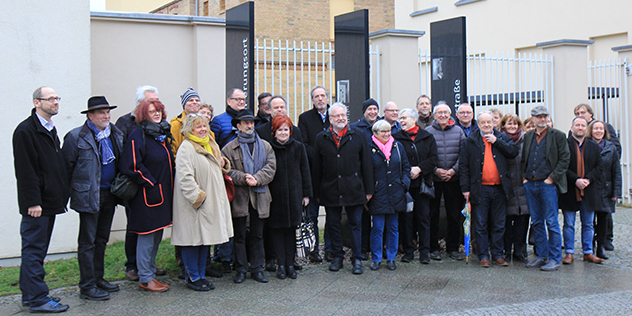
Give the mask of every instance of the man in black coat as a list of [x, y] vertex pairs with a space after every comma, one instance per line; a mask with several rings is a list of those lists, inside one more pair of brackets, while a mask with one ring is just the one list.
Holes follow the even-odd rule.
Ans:
[[58, 303], [60, 298], [48, 296], [49, 290], [44, 280], [45, 274], [43, 263], [49, 246], [56, 215], [65, 212], [69, 194], [68, 190], [69, 186], [63, 154], [60, 149], [60, 142], [51, 116], [58, 114], [60, 98], [51, 87], [40, 87], [33, 92], [33, 108], [30, 116], [19, 124], [13, 133], [13, 149], [19, 208], [22, 217], [20, 229], [22, 243], [20, 277], [19, 282], [22, 295], [22, 304], [30, 307], [31, 312], [65, 312], [70, 306]]
[[272, 96], [269, 92], [263, 92], [257, 97], [258, 101], [258, 111], [256, 116], [259, 120], [256, 126], [257, 127], [266, 123], [271, 120], [271, 113], [270, 106], [269, 102]]
[[124, 134], [110, 122], [111, 115], [109, 110], [117, 107], [109, 104], [104, 96], [93, 96], [88, 101], [88, 109], [80, 113], [87, 114], [87, 119], [84, 124], [68, 132], [64, 138], [64, 143], [62, 149], [66, 162], [71, 188], [71, 200], [70, 207], [79, 213], [79, 224], [78, 247], [77, 255], [80, 273], [79, 285], [81, 298], [98, 301], [110, 299], [109, 292], [115, 292], [119, 290], [118, 285], [112, 284], [104, 279], [104, 260], [106, 245], [109, 239], [117, 198], [109, 191], [118, 171], [117, 165], [123, 148]]
[[583, 260], [595, 263], [600, 263], [604, 260], [593, 255], [594, 221], [594, 212], [604, 207], [601, 202], [601, 194], [600, 189], [602, 173], [601, 151], [598, 145], [590, 139], [585, 138], [587, 126], [587, 121], [583, 116], [578, 116], [573, 119], [571, 129], [572, 135], [567, 138], [570, 154], [570, 162], [566, 174], [568, 186], [568, 191], [559, 197], [559, 205], [563, 212], [564, 218], [563, 232], [565, 255], [561, 262], [565, 264], [571, 264], [573, 260], [575, 237], [575, 225], [576, 213], [579, 209], [582, 225], [582, 244]]
[[329, 267], [329, 271], [339, 271], [343, 265], [344, 252], [342, 248], [341, 215], [343, 206], [346, 211], [351, 233], [353, 273], [358, 274], [363, 273], [362, 265], [360, 257], [361, 251], [361, 219], [364, 206], [371, 198], [374, 192], [372, 159], [368, 146], [364, 140], [362, 132], [347, 125], [347, 107], [340, 103], [336, 103], [329, 108], [330, 124], [330, 129], [317, 134], [314, 159], [314, 173], [315, 180], [314, 195], [326, 209], [326, 227], [330, 233], [332, 252], [335, 258]]
[[[310, 97], [312, 101], [313, 108], [303, 113], [299, 117], [299, 121], [298, 125], [302, 132], [302, 141], [305, 147], [309, 161], [313, 180], [313, 170], [314, 150], [317, 134], [329, 128], [330, 124], [328, 115], [329, 101], [329, 95], [327, 90], [322, 86], [316, 85], [310, 92]], [[318, 219], [320, 206], [316, 199], [311, 199], [307, 209], [307, 218], [314, 223], [315, 227], [318, 227]], [[310, 261], [315, 262], [322, 262], [323, 260], [319, 252], [319, 241], [318, 230], [316, 230], [316, 241], [314, 249], [309, 256]], [[325, 230], [324, 239], [325, 245], [324, 250], [328, 261], [334, 260], [331, 256], [331, 251], [330, 238]]]
[[[256, 127], [256, 131], [260, 138], [267, 141], [269, 144], [273, 138], [271, 125], [271, 121], [276, 115], [280, 114], [287, 115], [287, 102], [283, 96], [276, 95], [271, 97], [268, 103], [271, 110], [271, 116], [269, 121]], [[302, 142], [302, 134], [300, 128], [293, 125], [292, 131], [291, 138], [299, 142]]]
[[459, 164], [461, 190], [466, 200], [471, 202], [475, 231], [474, 231], [480, 265], [485, 268], [490, 267], [490, 253], [494, 263], [501, 266], [508, 266], [503, 253], [504, 249], [503, 240], [506, 216], [506, 200], [513, 195], [512, 183], [508, 170], [508, 159], [516, 158], [519, 149], [507, 135], [493, 128], [493, 115], [487, 111], [478, 114], [478, 129], [473, 129], [470, 135], [461, 146]]

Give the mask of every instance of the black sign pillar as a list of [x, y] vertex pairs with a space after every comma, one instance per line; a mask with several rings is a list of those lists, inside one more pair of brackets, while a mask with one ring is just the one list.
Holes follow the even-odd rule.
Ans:
[[336, 97], [338, 102], [342, 102], [349, 107], [349, 118], [350, 122], [354, 122], [362, 117], [362, 108], [361, 103], [365, 100], [369, 98], [370, 92], [369, 63], [368, 16], [368, 10], [364, 9], [341, 15], [335, 17], [335, 51]]
[[441, 100], [445, 100], [451, 108], [453, 114], [455, 114], [455, 109], [462, 103], [467, 102], [466, 54], [466, 20], [464, 16], [455, 18], [431, 23], [430, 28], [431, 41], [432, 79], [431, 87], [432, 91], [432, 99], [435, 103]]
[[254, 73], [255, 69], [254, 56], [254, 2], [250, 1], [227, 10], [226, 11], [226, 89], [238, 88], [243, 90], [246, 95], [246, 107], [254, 111], [254, 100], [255, 96], [254, 87]]

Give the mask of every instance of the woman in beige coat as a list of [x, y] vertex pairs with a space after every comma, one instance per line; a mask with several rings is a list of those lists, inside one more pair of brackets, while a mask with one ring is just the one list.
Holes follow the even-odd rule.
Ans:
[[187, 287], [197, 291], [207, 291], [215, 288], [205, 277], [206, 260], [210, 245], [226, 243], [233, 234], [233, 229], [229, 203], [222, 174], [226, 174], [230, 169], [230, 162], [221, 156], [221, 152], [218, 145], [208, 133], [208, 121], [203, 115], [193, 114], [186, 117], [181, 133], [186, 137], [180, 146], [176, 160], [176, 168], [174, 190], [173, 223], [171, 245], [182, 246], [182, 257], [187, 277]]

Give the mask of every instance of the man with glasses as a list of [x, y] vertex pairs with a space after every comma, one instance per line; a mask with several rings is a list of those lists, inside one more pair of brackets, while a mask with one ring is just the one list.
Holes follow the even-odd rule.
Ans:
[[241, 89], [233, 88], [227, 92], [227, 104], [225, 112], [219, 115], [214, 117], [211, 123], [211, 129], [215, 135], [217, 143], [223, 148], [227, 143], [236, 138], [237, 129], [232, 126], [231, 121], [237, 114], [241, 110], [245, 109], [246, 103], [246, 95]]
[[267, 92], [262, 92], [258, 97], [258, 111], [257, 116], [256, 116], [259, 120], [256, 126], [257, 127], [266, 123], [270, 121], [271, 119], [271, 114], [269, 102], [272, 96], [271, 94]]
[[525, 266], [529, 268], [539, 268], [544, 271], [554, 271], [560, 268], [562, 257], [561, 247], [562, 243], [558, 217], [558, 196], [567, 192], [567, 179], [566, 174], [570, 160], [570, 153], [566, 137], [561, 131], [548, 127], [547, 123], [548, 111], [545, 106], [536, 106], [531, 111], [531, 116], [536, 128], [526, 133], [524, 137], [523, 152], [521, 162], [521, 167], [524, 174], [523, 184], [528, 207], [530, 212], [535, 243], [535, 248], [538, 258]]
[[33, 108], [30, 116], [19, 124], [13, 133], [13, 145], [14, 163], [17, 185], [19, 211], [22, 216], [20, 231], [22, 243], [19, 285], [22, 293], [22, 305], [30, 307], [31, 312], [42, 312], [49, 313], [68, 311], [69, 305], [59, 304], [60, 298], [49, 296], [49, 290], [44, 278], [46, 274], [43, 264], [49, 246], [56, 215], [65, 212], [69, 194], [69, 186], [64, 157], [61, 150], [56, 128], [51, 117], [58, 114], [60, 98], [51, 87], [39, 87], [33, 93]]
[[431, 199], [430, 204], [430, 259], [441, 260], [441, 256], [438, 236], [439, 228], [441, 197], [444, 198], [447, 221], [446, 246], [446, 251], [450, 258], [463, 261], [464, 257], [459, 251], [459, 247], [463, 239], [463, 217], [461, 213], [465, 202], [459, 183], [459, 165], [460, 145], [466, 137], [462, 129], [451, 120], [451, 108], [443, 101], [439, 101], [434, 110], [434, 123], [425, 129], [434, 136], [437, 146], [438, 158], [433, 177], [435, 190], [435, 198]]
[[[268, 102], [270, 110], [270, 121], [263, 124], [257, 124], [256, 131], [261, 138], [271, 143], [272, 139], [273, 139], [271, 125], [271, 119], [280, 114], [287, 115], [287, 102], [283, 96], [279, 95], [275, 95], [270, 98]], [[293, 124], [291, 138], [299, 142], [303, 142], [301, 129]]]
[[[314, 150], [317, 134], [329, 128], [330, 122], [328, 114], [329, 102], [329, 95], [327, 90], [322, 86], [317, 85], [310, 90], [310, 99], [312, 100], [313, 108], [303, 113], [299, 117], [299, 121], [298, 125], [302, 131], [303, 140], [302, 141], [305, 146], [309, 160], [312, 180], [314, 179], [314, 168], [313, 164], [314, 158]], [[318, 218], [320, 206], [316, 199], [311, 199], [307, 209], [307, 214], [308, 220], [312, 221], [317, 228], [318, 226]], [[316, 241], [314, 250], [310, 253], [309, 258], [311, 262], [322, 262], [323, 259], [319, 252], [319, 241], [318, 230], [316, 230]], [[327, 229], [324, 235], [325, 248], [325, 259], [332, 261], [330, 240]]]
[[431, 125], [434, 120], [432, 113], [432, 105], [430, 97], [426, 95], [422, 95], [418, 97], [416, 104], [416, 109], [418, 113], [417, 125], [418, 125], [423, 129]]
[[388, 101], [385, 106], [384, 111], [384, 120], [390, 124], [391, 126], [391, 133], [394, 134], [401, 130], [402, 128], [399, 122], [398, 123], [399, 110], [397, 105], [392, 101]]
[[[479, 127], [476, 121], [473, 117], [473, 108], [467, 103], [462, 103], [458, 108], [456, 115], [457, 116], [456, 125], [460, 127], [463, 131], [467, 137], [473, 132], [479, 129]], [[492, 126], [495, 127], [497, 126]]]
[[330, 128], [318, 134], [316, 140], [314, 159], [314, 195], [320, 204], [326, 207], [326, 228], [330, 233], [332, 251], [334, 259], [329, 267], [329, 271], [339, 271], [343, 266], [344, 253], [342, 245], [341, 216], [343, 206], [346, 212], [351, 233], [353, 274], [363, 274], [361, 259], [361, 234], [362, 228], [361, 219], [364, 206], [371, 198], [374, 192], [372, 160], [368, 145], [363, 139], [361, 131], [347, 125], [347, 107], [341, 103], [335, 103], [329, 108]]

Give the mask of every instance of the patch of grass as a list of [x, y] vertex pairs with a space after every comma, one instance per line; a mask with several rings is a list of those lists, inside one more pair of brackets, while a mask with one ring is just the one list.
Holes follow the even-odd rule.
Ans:
[[[44, 266], [47, 273], [45, 279], [46, 282], [51, 289], [73, 286], [77, 286], [80, 277], [79, 273], [78, 262], [76, 258], [47, 261]], [[126, 258], [124, 248], [124, 242], [121, 241], [107, 246], [104, 263], [104, 278], [110, 281], [125, 280], [125, 264]], [[0, 296], [12, 295], [20, 293], [19, 282], [19, 275], [20, 267], [0, 267]], [[175, 252], [174, 247], [170, 243], [170, 238], [162, 241], [157, 255], [156, 262], [157, 266], [168, 271], [169, 275], [176, 276], [179, 270], [174, 254]]]

